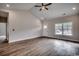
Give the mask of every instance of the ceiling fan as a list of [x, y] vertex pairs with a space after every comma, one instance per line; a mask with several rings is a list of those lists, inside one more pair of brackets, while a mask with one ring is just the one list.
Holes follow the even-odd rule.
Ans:
[[40, 11], [44, 10], [48, 10], [47, 6], [51, 5], [53, 3], [46, 3], [48, 4], [41, 3], [41, 5], [35, 5], [35, 7], [40, 7]]

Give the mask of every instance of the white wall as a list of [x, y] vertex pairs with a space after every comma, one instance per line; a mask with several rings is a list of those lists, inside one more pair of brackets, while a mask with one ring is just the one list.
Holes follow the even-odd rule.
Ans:
[[[20, 41], [21, 40], [25, 40], [33, 38], [38, 37], [41, 35], [41, 23], [39, 19], [38, 19], [34, 16], [28, 11], [11, 11], [10, 9], [9, 14], [9, 18], [8, 19], [9, 25], [8, 23], [9, 30], [8, 28], [9, 32], [9, 42]], [[15, 29], [15, 31], [11, 31], [14, 29]]]
[[[79, 16], [75, 15], [76, 16], [72, 16], [62, 17], [58, 18], [49, 20], [45, 21], [47, 20], [44, 21], [44, 25], [47, 25], [48, 28], [44, 30], [43, 35], [43, 36], [47, 36], [55, 38], [59, 38], [71, 40], [75, 41], [79, 41]], [[72, 22], [73, 23], [72, 27], [72, 31], [73, 35], [71, 36], [67, 36], [55, 35], [55, 24], [58, 23], [63, 23], [64, 22]]]

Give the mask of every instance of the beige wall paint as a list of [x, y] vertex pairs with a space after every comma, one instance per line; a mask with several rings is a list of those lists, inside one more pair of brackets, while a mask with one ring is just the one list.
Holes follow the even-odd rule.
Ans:
[[[53, 19], [49, 20], [45, 20], [44, 23], [45, 26], [46, 24], [48, 28], [43, 30], [44, 32], [43, 31], [43, 36], [47, 36], [56, 38], [69, 39], [67, 40], [79, 41], [79, 16], [77, 15], [73, 16], [67, 16]], [[55, 35], [55, 24], [58, 23], [63, 23], [64, 22], [72, 22], [73, 23], [72, 28], [73, 28], [72, 31], [73, 35], [71, 36], [67, 36]]]

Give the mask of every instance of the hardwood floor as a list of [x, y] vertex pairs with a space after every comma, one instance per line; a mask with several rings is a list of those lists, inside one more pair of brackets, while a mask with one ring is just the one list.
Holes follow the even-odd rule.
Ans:
[[1, 43], [0, 46], [0, 55], [3, 56], [60, 56], [67, 55], [67, 56], [71, 55], [71, 56], [75, 55], [79, 55], [79, 44], [78, 43], [74, 43], [65, 41], [52, 39], [44, 38], [37, 38], [35, 39], [22, 41], [8, 44], [9, 43]]

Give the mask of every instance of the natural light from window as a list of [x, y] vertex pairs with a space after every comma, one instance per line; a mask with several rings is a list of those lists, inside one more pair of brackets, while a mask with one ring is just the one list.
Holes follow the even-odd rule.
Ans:
[[55, 34], [58, 35], [67, 35], [71, 36], [72, 34], [72, 22], [67, 22], [65, 23], [61, 23], [55, 24]]

